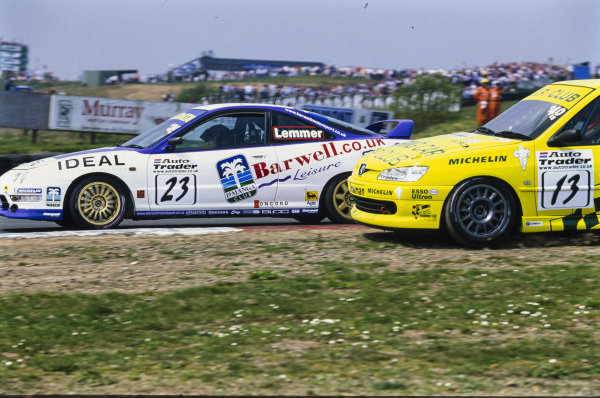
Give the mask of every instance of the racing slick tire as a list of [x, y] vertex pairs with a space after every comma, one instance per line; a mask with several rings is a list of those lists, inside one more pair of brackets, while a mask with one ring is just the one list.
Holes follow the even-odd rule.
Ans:
[[350, 213], [354, 205], [354, 197], [350, 193], [347, 180], [350, 174], [348, 173], [336, 176], [329, 184], [325, 192], [324, 202], [328, 218], [335, 223], [353, 223], [354, 221]]
[[82, 228], [89, 229], [106, 229], [117, 226], [123, 219], [125, 213], [126, 201], [125, 195], [119, 185], [109, 178], [96, 176], [83, 179], [75, 186], [69, 199], [70, 209], [70, 214], [75, 225]]
[[512, 232], [516, 218], [516, 208], [513, 196], [507, 187], [502, 183], [489, 179], [480, 177], [467, 180], [456, 186], [450, 194], [444, 210], [445, 227], [450, 237], [459, 243], [474, 247], [492, 246], [506, 238]]
[[73, 228], [74, 224], [74, 222], [68, 211], [64, 211], [66, 212], [63, 212], [63, 219], [59, 221], [55, 221], [55, 223], [64, 228]]

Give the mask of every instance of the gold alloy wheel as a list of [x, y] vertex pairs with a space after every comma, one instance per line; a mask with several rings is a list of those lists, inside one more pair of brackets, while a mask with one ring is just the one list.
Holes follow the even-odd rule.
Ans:
[[341, 216], [348, 220], [352, 220], [350, 213], [354, 205], [354, 197], [349, 191], [347, 179], [344, 179], [335, 186], [333, 193], [333, 203], [336, 210]]
[[89, 224], [100, 226], [108, 225], [118, 217], [122, 207], [121, 197], [116, 189], [111, 185], [105, 182], [97, 181], [85, 185], [81, 190], [77, 198], [77, 209], [82, 218]]

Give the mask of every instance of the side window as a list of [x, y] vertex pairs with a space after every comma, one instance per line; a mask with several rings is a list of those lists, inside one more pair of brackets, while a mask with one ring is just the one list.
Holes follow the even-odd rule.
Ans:
[[274, 144], [284, 144], [330, 140], [336, 137], [331, 133], [306, 121], [278, 112], [273, 112], [272, 139]]
[[589, 104], [562, 127], [560, 132], [570, 129], [574, 129], [580, 131], [582, 137], [581, 141], [576, 144], [579, 145], [596, 145], [600, 144], [600, 98]]
[[245, 113], [241, 114], [231, 114], [215, 117], [196, 126], [182, 135], [182, 143], [177, 146], [177, 151], [223, 149], [265, 145], [266, 141], [265, 121], [265, 117], [264, 113]]

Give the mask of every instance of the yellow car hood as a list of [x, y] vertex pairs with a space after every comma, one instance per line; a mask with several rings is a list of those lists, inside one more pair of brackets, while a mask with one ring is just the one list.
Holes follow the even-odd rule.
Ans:
[[399, 143], [367, 154], [359, 160], [359, 164], [366, 163], [369, 170], [383, 170], [392, 167], [411, 165], [420, 165], [443, 158], [450, 157], [454, 157], [458, 154], [470, 153], [491, 148], [495, 149], [517, 143], [522, 141], [518, 140], [466, 132], [464, 133], [455, 133]]

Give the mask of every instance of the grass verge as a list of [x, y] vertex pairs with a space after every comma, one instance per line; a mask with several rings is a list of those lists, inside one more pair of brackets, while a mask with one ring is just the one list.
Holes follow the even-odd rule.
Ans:
[[600, 301], [597, 265], [581, 257], [568, 264], [527, 266], [522, 264], [498, 270], [437, 268], [372, 272], [386, 265], [377, 262], [354, 264], [338, 261], [321, 261], [315, 274], [285, 278], [269, 271], [258, 271], [242, 283], [225, 283], [162, 293], [152, 292], [137, 294], [104, 293], [96, 295], [41, 293], [0, 296], [0, 394], [73, 392], [126, 393], [294, 394], [345, 394], [364, 395], [417, 394], [422, 395], [524, 393], [529, 394], [590, 393], [600, 385], [600, 351], [597, 342]]

